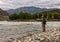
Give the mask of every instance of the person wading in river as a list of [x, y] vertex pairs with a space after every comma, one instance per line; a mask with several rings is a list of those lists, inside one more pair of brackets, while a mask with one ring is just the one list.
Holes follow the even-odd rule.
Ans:
[[45, 31], [46, 20], [43, 16], [42, 23], [42, 32], [46, 32]]

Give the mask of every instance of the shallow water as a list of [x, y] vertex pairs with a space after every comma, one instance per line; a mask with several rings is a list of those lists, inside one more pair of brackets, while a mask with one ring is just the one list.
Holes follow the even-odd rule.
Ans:
[[[25, 33], [33, 31], [41, 30], [42, 26], [41, 27], [41, 22], [10, 22], [4, 21], [0, 21], [0, 42], [2, 42], [6, 39], [10, 37], [16, 37], [16, 35], [24, 34]], [[60, 22], [47, 22], [46, 27], [47, 29], [56, 28], [60, 28]]]

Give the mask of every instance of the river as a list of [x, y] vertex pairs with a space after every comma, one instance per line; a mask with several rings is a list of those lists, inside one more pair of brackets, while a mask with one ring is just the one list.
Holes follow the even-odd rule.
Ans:
[[[41, 30], [42, 28], [41, 22], [12, 22], [4, 21], [0, 21], [0, 42], [2, 42], [6, 39], [12, 37], [16, 37], [17, 35], [21, 35], [25, 33], [29, 33], [28, 32]], [[60, 22], [54, 21], [56, 22], [47, 22], [46, 27], [46, 29], [59, 28], [60, 28]]]

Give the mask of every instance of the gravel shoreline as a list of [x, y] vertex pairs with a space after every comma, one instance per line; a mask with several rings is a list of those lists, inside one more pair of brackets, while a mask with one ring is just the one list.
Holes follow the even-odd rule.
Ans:
[[4, 42], [60, 42], [60, 29], [52, 29], [50, 30], [49, 30], [45, 32], [34, 32], [33, 34], [33, 32], [21, 37], [13, 38], [11, 38], [8, 40]]

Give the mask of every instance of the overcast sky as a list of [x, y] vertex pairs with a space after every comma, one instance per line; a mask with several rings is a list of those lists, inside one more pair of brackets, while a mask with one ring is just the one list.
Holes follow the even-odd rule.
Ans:
[[12, 9], [21, 7], [28, 6], [33, 6], [40, 7], [45, 8], [43, 7], [48, 8], [60, 8], [60, 0], [0, 0], [0, 8], [5, 9]]

